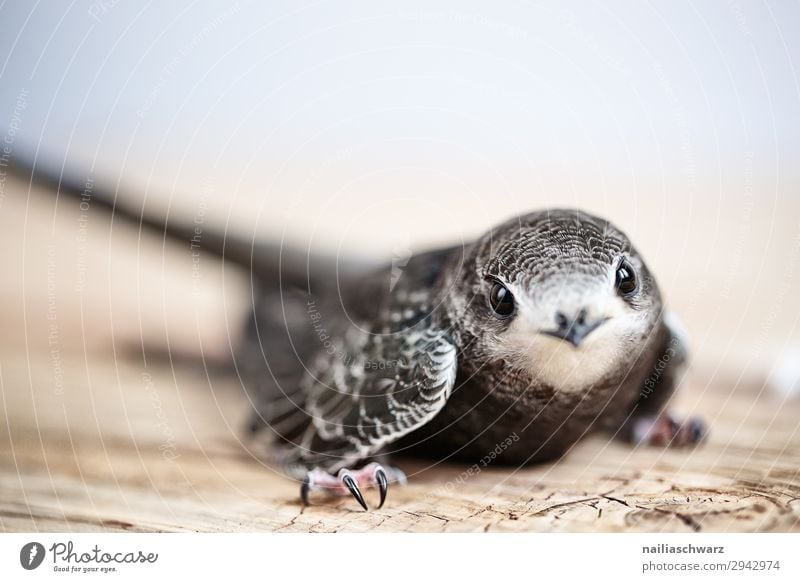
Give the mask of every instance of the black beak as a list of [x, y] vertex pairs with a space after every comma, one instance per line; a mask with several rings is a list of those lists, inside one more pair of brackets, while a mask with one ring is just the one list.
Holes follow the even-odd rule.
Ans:
[[573, 318], [569, 318], [560, 311], [556, 313], [556, 320], [557, 328], [552, 330], [545, 330], [542, 333], [567, 341], [576, 347], [593, 331], [602, 325], [608, 318], [602, 318], [591, 322], [587, 320], [587, 315], [585, 307], [579, 311]]

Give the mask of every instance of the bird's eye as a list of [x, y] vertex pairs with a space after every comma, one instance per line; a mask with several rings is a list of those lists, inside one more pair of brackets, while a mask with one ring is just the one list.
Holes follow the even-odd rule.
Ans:
[[493, 281], [489, 296], [489, 300], [491, 308], [495, 315], [501, 318], [509, 317], [514, 312], [515, 304], [512, 293], [503, 285], [499, 282]]
[[624, 258], [619, 265], [616, 272], [616, 287], [621, 295], [626, 296], [632, 296], [638, 289], [638, 281], [634, 270], [630, 263]]

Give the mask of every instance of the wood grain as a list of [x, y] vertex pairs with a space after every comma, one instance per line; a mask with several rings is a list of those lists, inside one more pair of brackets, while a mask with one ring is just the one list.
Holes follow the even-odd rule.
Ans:
[[81, 357], [64, 358], [64, 378], [73, 378], [58, 395], [50, 374], [35, 373], [51, 366], [47, 356], [21, 355], [15, 360], [4, 357], [2, 371], [3, 407], [8, 428], [0, 437], [0, 530], [9, 531], [292, 531], [296, 532], [439, 531], [800, 531], [800, 445], [797, 428], [799, 404], [741, 388], [732, 392], [721, 383], [687, 389], [681, 408], [705, 415], [714, 429], [708, 442], [694, 450], [633, 449], [595, 434], [557, 463], [518, 469], [491, 466], [469, 475], [469, 467], [458, 464], [431, 465], [415, 460], [400, 461], [411, 481], [404, 487], [393, 487], [384, 509], [363, 513], [351, 499], [313, 498], [313, 505], [304, 509], [298, 503], [298, 485], [267, 466], [240, 436], [245, 407], [236, 382], [228, 377], [210, 378], [194, 369], [152, 365], [147, 369], [126, 360], [89, 360], [91, 372], [87, 377]]

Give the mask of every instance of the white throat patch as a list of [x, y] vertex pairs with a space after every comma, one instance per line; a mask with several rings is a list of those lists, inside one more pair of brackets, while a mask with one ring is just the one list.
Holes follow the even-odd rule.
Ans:
[[523, 304], [508, 329], [498, 339], [498, 347], [511, 362], [513, 366], [527, 369], [533, 378], [542, 381], [560, 391], [575, 392], [587, 389], [629, 358], [626, 352], [630, 347], [626, 339], [643, 332], [646, 324], [639, 314], [633, 313], [619, 300], [606, 302], [601, 310], [594, 310], [594, 318], [609, 318], [605, 322], [587, 336], [577, 347], [566, 341], [541, 333], [544, 328]]

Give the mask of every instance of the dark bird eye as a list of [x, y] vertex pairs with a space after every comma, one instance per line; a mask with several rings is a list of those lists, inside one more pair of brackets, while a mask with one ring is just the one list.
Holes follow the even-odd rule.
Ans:
[[515, 304], [513, 296], [507, 288], [496, 280], [492, 285], [489, 297], [490, 305], [494, 313], [498, 316], [504, 318], [510, 316], [514, 310]]
[[635, 293], [638, 289], [638, 283], [634, 269], [627, 260], [623, 259], [618, 268], [616, 274], [616, 286], [622, 296], [629, 296]]

